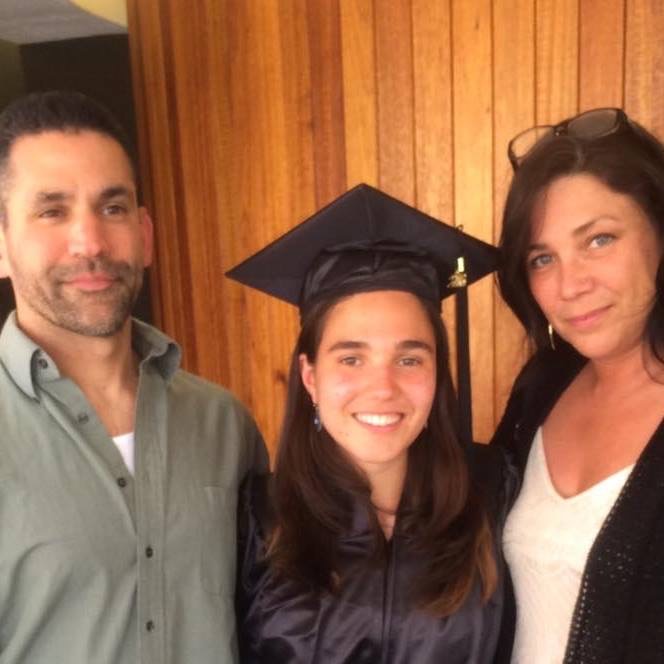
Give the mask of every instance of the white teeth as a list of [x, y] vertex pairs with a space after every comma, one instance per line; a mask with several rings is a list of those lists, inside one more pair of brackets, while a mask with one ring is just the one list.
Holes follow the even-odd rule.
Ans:
[[360, 422], [374, 426], [388, 426], [397, 423], [401, 417], [399, 414], [381, 414], [361, 413], [357, 413], [353, 416]]

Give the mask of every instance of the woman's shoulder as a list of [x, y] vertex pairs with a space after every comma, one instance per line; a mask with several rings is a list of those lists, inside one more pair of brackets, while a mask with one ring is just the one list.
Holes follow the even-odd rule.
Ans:
[[512, 387], [511, 395], [526, 394], [530, 395], [537, 394], [540, 390], [544, 392], [557, 389], [559, 385], [567, 383], [582, 367], [586, 360], [569, 345], [565, 345], [555, 350], [549, 349], [540, 350], [530, 357], [517, 376]]
[[529, 359], [515, 380], [503, 414], [491, 442], [518, 452], [519, 464], [524, 463], [523, 454], [527, 452], [535, 430], [541, 423], [566, 387], [587, 361], [569, 346], [566, 345], [554, 351], [549, 349], [539, 351]]

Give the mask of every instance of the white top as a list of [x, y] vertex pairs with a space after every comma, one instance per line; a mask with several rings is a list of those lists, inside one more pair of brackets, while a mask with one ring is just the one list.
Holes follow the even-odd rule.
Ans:
[[134, 432], [128, 433], [113, 437], [113, 440], [117, 447], [130, 473], [134, 476]]
[[529, 456], [520, 493], [507, 519], [503, 537], [504, 552], [513, 579], [517, 610], [516, 632], [512, 658], [512, 664], [561, 664], [564, 657], [573, 613], [588, 553], [602, 525], [621, 490], [633, 466], [626, 467], [576, 495], [568, 498], [561, 497], [552, 484], [544, 452], [541, 429], [537, 430]]

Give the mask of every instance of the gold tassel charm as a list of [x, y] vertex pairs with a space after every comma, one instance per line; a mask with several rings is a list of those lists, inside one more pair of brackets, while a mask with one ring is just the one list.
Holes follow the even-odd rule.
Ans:
[[455, 272], [450, 276], [447, 284], [448, 288], [463, 288], [467, 286], [468, 280], [465, 268], [465, 261], [463, 256], [457, 258], [457, 263]]

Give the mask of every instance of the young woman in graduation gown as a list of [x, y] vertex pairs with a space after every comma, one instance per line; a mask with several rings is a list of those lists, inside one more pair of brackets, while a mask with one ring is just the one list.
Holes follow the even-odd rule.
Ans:
[[[237, 600], [240, 649], [242, 663], [359, 664], [487, 664], [498, 660], [497, 649], [510, 646], [511, 634], [499, 638], [503, 613], [503, 568], [497, 545], [510, 481], [499, 449], [482, 446], [463, 447], [456, 438], [446, 336], [440, 317], [440, 304], [458, 256], [465, 255], [474, 279], [493, 269], [493, 249], [365, 185], [356, 188], [231, 272], [230, 276], [300, 305], [301, 329], [291, 362], [287, 407], [273, 477], [257, 477], [244, 488], [240, 520]], [[289, 292], [286, 278], [297, 274], [297, 285]]]
[[516, 170], [505, 207], [502, 237], [503, 263], [499, 271], [500, 290], [535, 342], [536, 352], [516, 382], [495, 441], [512, 451], [522, 478], [521, 490], [504, 529], [504, 548], [512, 573], [517, 603], [517, 624], [513, 661], [517, 664], [629, 664], [664, 661], [664, 273], [661, 266], [664, 231], [664, 149], [660, 143], [618, 109], [595, 109], [554, 126], [526, 131], [511, 142], [509, 155]]

